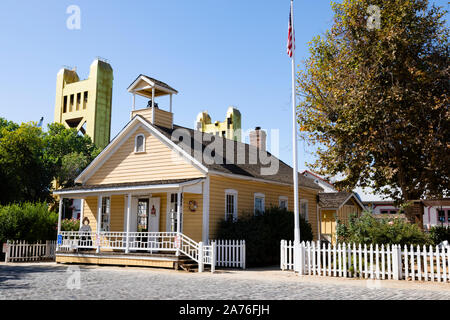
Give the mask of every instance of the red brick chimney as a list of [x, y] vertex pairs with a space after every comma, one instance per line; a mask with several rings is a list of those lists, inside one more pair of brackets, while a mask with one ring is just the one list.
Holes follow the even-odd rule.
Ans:
[[258, 149], [266, 151], [266, 136], [267, 136], [265, 131], [261, 130], [261, 127], [256, 127], [255, 130], [251, 131], [249, 135], [250, 141], [250, 145], [257, 147]]

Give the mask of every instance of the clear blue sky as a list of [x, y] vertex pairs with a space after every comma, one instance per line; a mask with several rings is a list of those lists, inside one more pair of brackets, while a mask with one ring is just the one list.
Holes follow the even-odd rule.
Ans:
[[[131, 97], [126, 88], [141, 72], [168, 83], [180, 92], [174, 99], [175, 123], [193, 128], [196, 115], [207, 108], [213, 120], [224, 120], [227, 107], [234, 104], [241, 112], [243, 130], [260, 126], [266, 129], [280, 129], [280, 159], [292, 164], [291, 131], [291, 93], [290, 60], [286, 53], [287, 26], [290, 0], [267, 1], [245, 0], [208, 1], [204, 0], [153, 1], [75, 1], [30, 1], [2, 0], [0, 8], [0, 116], [16, 122], [38, 121], [43, 115], [45, 125], [53, 121], [56, 74], [63, 65], [76, 66], [80, 79], [88, 76], [89, 66], [96, 56], [108, 58], [114, 70], [114, 81], [111, 138], [129, 121]], [[330, 27], [333, 19], [329, 1], [295, 0], [296, 53], [297, 63], [308, 56], [307, 42]], [[66, 29], [67, 7], [74, 4], [81, 8], [81, 30]], [[305, 168], [305, 160], [311, 160], [303, 144], [299, 144], [299, 169]], [[436, 4], [447, 6], [447, 1], [440, 1]], [[141, 106], [145, 105], [145, 100], [139, 100]]]

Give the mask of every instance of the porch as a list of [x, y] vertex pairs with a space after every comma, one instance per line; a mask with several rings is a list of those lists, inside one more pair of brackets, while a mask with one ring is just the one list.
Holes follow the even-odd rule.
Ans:
[[62, 211], [64, 198], [82, 199], [80, 221], [81, 227], [79, 231], [61, 231], [61, 213], [58, 220], [58, 236], [56, 258], [56, 262], [155, 266], [174, 268], [184, 267], [188, 269], [194, 267], [203, 272], [204, 265], [210, 265], [212, 270], [213, 244], [207, 245], [209, 237], [209, 225], [206, 198], [208, 192], [204, 185], [205, 179], [198, 178], [134, 183], [126, 183], [110, 185], [80, 186], [55, 192], [60, 198], [60, 214]]

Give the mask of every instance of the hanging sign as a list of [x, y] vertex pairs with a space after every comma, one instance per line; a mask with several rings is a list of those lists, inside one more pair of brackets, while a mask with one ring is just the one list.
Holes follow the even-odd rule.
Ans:
[[3, 253], [7, 253], [9, 245], [7, 243], [3, 243], [3, 247], [2, 251]]
[[62, 235], [58, 235], [57, 239], [57, 243], [58, 245], [62, 245]]

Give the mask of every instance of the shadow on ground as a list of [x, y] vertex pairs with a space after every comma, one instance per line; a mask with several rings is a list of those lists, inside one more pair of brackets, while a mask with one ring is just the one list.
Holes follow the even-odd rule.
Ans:
[[23, 280], [30, 274], [33, 273], [66, 272], [67, 267], [61, 266], [32, 265], [24, 265], [16, 264], [12, 265], [4, 264], [0, 266], [0, 290], [8, 289], [12, 288], [17, 289], [26, 289], [30, 287], [29, 284], [22, 284], [16, 282]]

